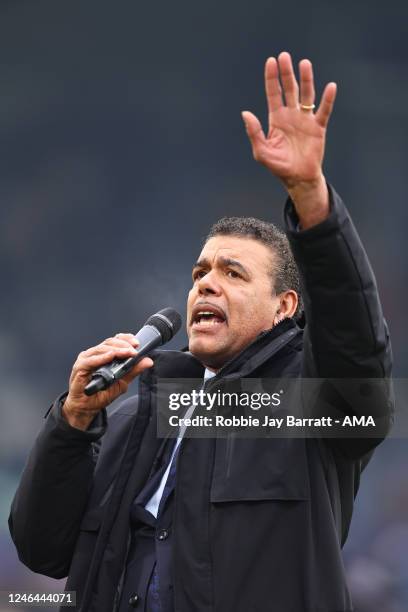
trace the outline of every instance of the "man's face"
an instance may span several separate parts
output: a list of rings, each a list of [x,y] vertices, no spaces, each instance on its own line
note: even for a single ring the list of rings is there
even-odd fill
[[[271,267],[274,263],[274,255],[268,247],[251,238],[219,235],[212,238],[206,243],[193,270],[193,286],[189,294],[187,304],[187,331],[189,338],[189,349],[204,365],[217,370],[255,339],[259,333],[272,327],[279,305],[279,298],[273,294],[271,283]]]

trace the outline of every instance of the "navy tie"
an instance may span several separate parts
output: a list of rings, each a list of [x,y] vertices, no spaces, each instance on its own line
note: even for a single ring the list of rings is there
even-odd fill
[[[156,563],[155,563],[150,581],[149,583],[147,597],[147,608],[148,612],[172,612],[169,610],[163,611],[160,600],[159,589],[159,580]],[[170,468],[158,509],[158,518],[162,511],[167,500],[174,489],[175,483],[177,460],[180,444],[179,444],[175,451],[174,455],[171,462]]]
[[[163,609],[160,599],[159,592],[159,579],[157,571],[157,564],[155,563],[153,568],[152,575],[149,582],[147,595],[146,608],[146,612],[174,612],[174,607]],[[174,489],[176,477],[177,460],[181,442],[180,442],[175,451],[173,458],[172,458],[169,472],[163,491],[158,510],[157,517],[161,514],[168,499]],[[204,388],[206,377],[200,389]],[[177,438],[175,442],[177,444]]]
[[[171,462],[170,468],[166,482],[164,487],[163,492],[159,505],[158,512],[158,516],[160,515],[169,496],[174,489],[176,476],[177,459],[180,447],[180,443],[176,449],[173,458]]]

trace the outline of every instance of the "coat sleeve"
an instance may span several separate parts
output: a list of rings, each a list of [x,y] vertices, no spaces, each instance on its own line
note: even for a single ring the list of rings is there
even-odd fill
[[[53,405],[29,455],[13,500],[9,520],[10,533],[17,549],[19,559],[33,571],[55,578],[64,578],[68,572],[82,517],[90,491],[100,438],[105,433],[107,425],[106,410],[96,416],[88,429],[84,431],[71,427],[61,415],[61,402],[65,393]]]
[[[354,458],[360,457],[373,448],[386,436],[393,421],[393,395],[390,378],[391,374],[392,356],[388,328],[383,316],[375,278],[367,256],[348,212],[338,194],[329,185],[330,205],[330,215],[324,222],[306,230],[298,230],[298,220],[293,203],[289,199],[285,208],[285,217],[287,233],[300,273],[306,320],[302,372],[304,378],[321,379],[320,387],[322,403],[333,408],[335,414],[360,417],[372,415],[376,421],[375,437],[366,427],[353,428],[353,438],[334,439],[333,444],[337,446],[347,455]]]

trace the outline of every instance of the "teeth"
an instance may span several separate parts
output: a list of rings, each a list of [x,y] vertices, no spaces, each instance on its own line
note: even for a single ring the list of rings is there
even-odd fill
[[[203,324],[206,325],[215,325],[220,324],[224,321],[213,319],[202,318],[195,321],[195,323],[199,325]]]
[[[201,324],[210,325],[217,325],[222,323],[221,321],[217,321],[213,319],[207,320],[209,319],[202,319],[198,321],[197,320],[196,324],[201,325]]]
[[[206,324],[207,325],[213,325],[223,323],[224,319],[214,312],[212,311],[201,310],[197,312],[195,316],[194,323],[198,325]]]

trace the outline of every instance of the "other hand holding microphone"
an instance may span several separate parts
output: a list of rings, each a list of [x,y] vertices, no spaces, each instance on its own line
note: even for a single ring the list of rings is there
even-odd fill
[[[129,383],[145,370],[153,366],[152,358],[146,357],[142,358],[127,374],[113,383],[110,387],[90,396],[85,395],[85,388],[89,383],[95,370],[108,364],[115,359],[127,359],[137,356],[137,348],[140,343],[134,334],[128,333],[119,333],[114,337],[108,338],[98,345],[90,348],[80,353],[73,367],[69,384],[69,392],[62,409],[63,416],[71,426],[84,430],[88,428],[97,413],[114,401],[119,396],[127,391]]]
[[[99,411],[107,406],[119,396],[127,391],[128,385],[132,380],[146,369],[153,366],[153,362],[147,355],[156,348],[169,341],[179,330],[181,326],[181,318],[178,312],[171,308],[165,308],[150,317],[136,335],[128,333],[121,333],[112,338],[108,338],[99,345],[80,353],[74,365],[70,379],[69,392],[62,410],[64,417],[72,426],[85,430]]]

